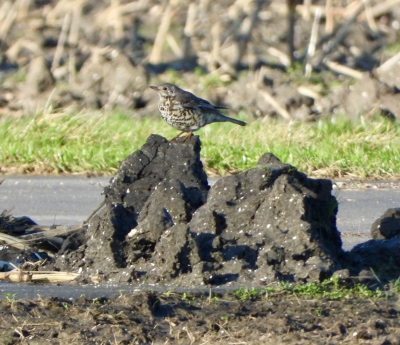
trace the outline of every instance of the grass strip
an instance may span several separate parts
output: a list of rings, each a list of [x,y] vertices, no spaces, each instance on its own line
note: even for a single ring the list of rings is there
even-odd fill
[[[366,122],[356,122],[340,118],[330,118],[311,123],[287,123],[257,120],[243,128],[229,123],[218,123],[207,126],[195,133],[200,135],[202,142],[202,158],[207,172],[216,175],[222,175],[239,172],[253,167],[264,152],[272,152],[285,163],[289,163],[311,176],[334,178],[371,178],[384,179],[400,177],[400,126],[396,123],[376,118]],[[110,175],[115,173],[120,162],[128,155],[142,146],[150,134],[155,133],[171,138],[178,133],[160,118],[136,118],[122,112],[87,111],[79,113],[59,113],[16,118],[0,118],[0,167],[4,170],[16,173],[86,173],[98,175]]]

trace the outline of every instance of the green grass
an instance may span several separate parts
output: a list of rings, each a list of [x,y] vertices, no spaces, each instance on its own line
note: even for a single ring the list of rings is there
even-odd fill
[[[285,163],[291,164],[307,174],[320,177],[391,178],[400,176],[400,126],[387,120],[377,119],[364,123],[356,123],[342,118],[320,121],[312,124],[288,123],[258,120],[245,127],[241,127],[228,123],[212,124],[198,131],[202,141],[202,158],[208,172],[220,175],[242,171],[254,167],[262,154],[266,152],[272,152]],[[171,138],[178,132],[159,118],[147,118],[139,119],[120,112],[107,113],[101,112],[83,112],[79,114],[63,113],[13,119],[4,117],[0,119],[0,168],[17,173],[77,173],[114,174],[121,160],[142,146],[150,134],[155,133]]]
[[[233,293],[235,298],[242,301],[254,301],[266,298],[278,297],[282,295],[294,295],[299,297],[316,298],[326,298],[332,300],[363,299],[379,298],[381,297],[388,298],[397,297],[399,290],[399,280],[400,278],[381,288],[377,288],[373,289],[364,284],[358,283],[351,283],[341,280],[336,276],[318,283],[298,283],[280,282],[276,287],[258,288],[240,288]]]

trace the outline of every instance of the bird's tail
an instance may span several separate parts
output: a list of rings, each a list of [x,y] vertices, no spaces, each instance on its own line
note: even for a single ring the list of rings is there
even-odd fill
[[[232,118],[226,116],[221,114],[219,114],[219,117],[217,119],[218,122],[231,122],[241,126],[246,126],[246,123],[242,121]]]

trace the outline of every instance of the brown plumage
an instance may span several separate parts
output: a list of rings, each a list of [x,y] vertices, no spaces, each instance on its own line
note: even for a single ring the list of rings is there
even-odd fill
[[[185,132],[189,134],[182,140],[184,141],[193,135],[193,131],[196,131],[208,124],[215,122],[231,122],[243,126],[247,125],[245,122],[228,117],[222,114],[218,109],[226,109],[228,108],[215,106],[206,100],[202,99],[187,91],[181,89],[173,84],[166,83],[159,86],[149,86],[151,88],[159,93],[159,99],[158,108],[163,119],[171,126],[181,131],[177,136],[169,141],[173,141]]]

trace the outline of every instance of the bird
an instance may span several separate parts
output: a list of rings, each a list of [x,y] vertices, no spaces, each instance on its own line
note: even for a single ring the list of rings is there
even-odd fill
[[[162,117],[168,124],[181,132],[169,141],[170,143],[185,133],[189,133],[183,139],[184,142],[193,135],[193,132],[198,130],[208,124],[215,122],[231,122],[241,126],[246,126],[245,122],[225,116],[221,113],[219,109],[228,109],[227,107],[215,106],[206,100],[200,98],[189,92],[184,90],[173,84],[165,83],[158,86],[150,86],[150,88],[158,92],[159,96],[158,108]]]

